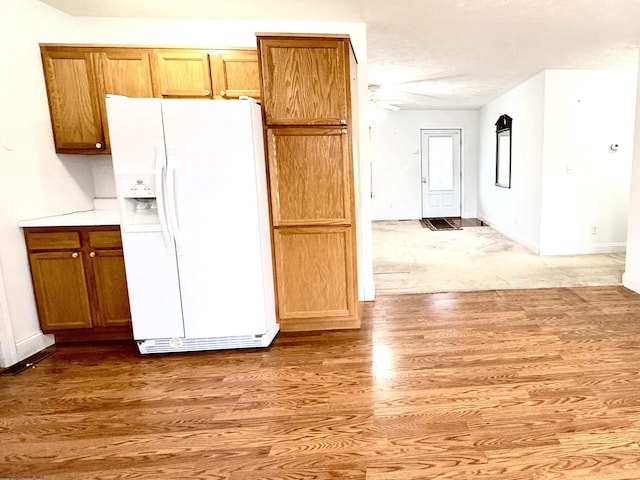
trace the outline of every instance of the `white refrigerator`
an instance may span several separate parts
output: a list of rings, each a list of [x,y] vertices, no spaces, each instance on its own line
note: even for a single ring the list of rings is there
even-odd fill
[[[134,336],[141,354],[269,346],[280,328],[276,321],[264,150],[260,106],[251,100],[140,99],[108,95],[106,103],[116,191],[120,213],[123,248]]]

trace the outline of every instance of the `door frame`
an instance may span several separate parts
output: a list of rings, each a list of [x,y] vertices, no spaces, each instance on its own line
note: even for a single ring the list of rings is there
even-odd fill
[[[463,128],[457,128],[420,128],[419,134],[420,134],[420,185],[420,206],[421,218],[425,218],[424,205],[424,183],[422,182],[422,178],[426,173],[423,169],[423,143],[422,139],[425,132],[439,134],[451,132],[459,135],[459,177],[459,197],[460,217],[462,217],[464,192],[463,171]]]

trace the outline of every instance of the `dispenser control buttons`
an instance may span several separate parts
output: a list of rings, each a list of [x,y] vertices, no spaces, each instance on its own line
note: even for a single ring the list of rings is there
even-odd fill
[[[147,196],[151,194],[152,190],[150,185],[144,183],[144,180],[138,179],[134,185],[130,189],[131,193],[135,196]]]

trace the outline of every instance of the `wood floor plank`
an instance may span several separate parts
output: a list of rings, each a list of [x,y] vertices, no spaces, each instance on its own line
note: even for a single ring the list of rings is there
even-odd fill
[[[34,367],[14,376],[0,376],[0,477],[37,476],[47,479],[156,480],[160,479],[269,480],[349,479],[360,480],[569,480],[640,480],[640,296],[620,286],[383,296],[362,306],[362,328],[354,331],[281,333],[270,348],[146,356],[138,354],[132,342],[62,345]]]

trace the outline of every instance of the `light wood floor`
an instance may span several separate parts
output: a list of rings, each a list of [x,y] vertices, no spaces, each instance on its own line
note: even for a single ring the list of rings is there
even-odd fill
[[[588,287],[571,289],[517,290],[381,297],[363,307],[364,326],[361,330],[279,335],[271,349],[143,357],[129,344],[59,346],[54,354],[20,375],[0,377],[0,478],[89,479],[168,479],[281,480],[369,479],[629,480],[640,478],[640,296],[620,287]]]

